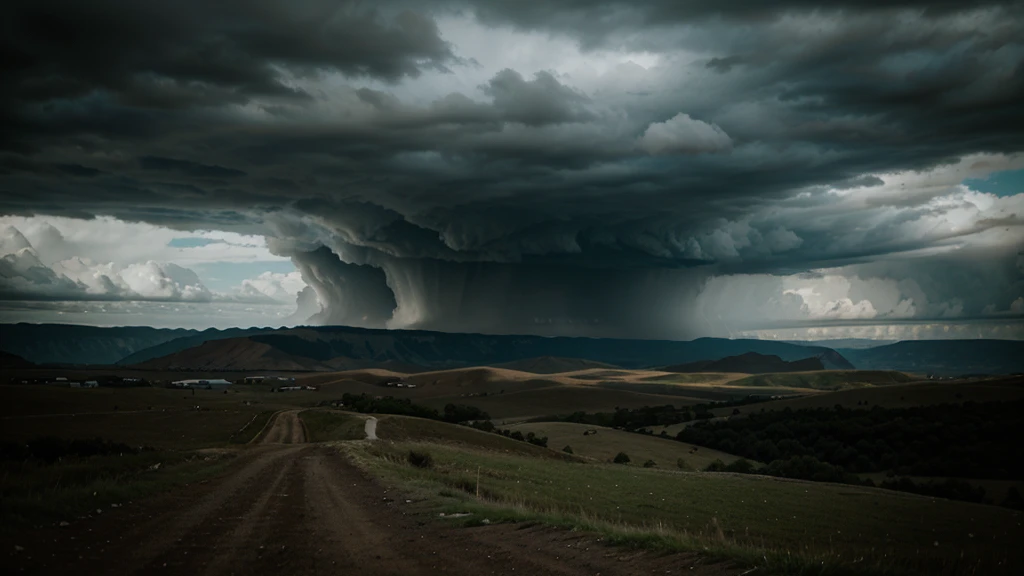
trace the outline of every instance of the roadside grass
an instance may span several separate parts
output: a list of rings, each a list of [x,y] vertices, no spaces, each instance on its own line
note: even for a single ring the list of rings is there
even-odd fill
[[[298,415],[305,426],[309,442],[320,442],[342,440],[360,440],[365,438],[365,419],[350,413],[328,410],[305,410]]]
[[[256,413],[250,420],[234,433],[230,437],[230,443],[235,444],[247,444],[254,441],[259,435],[263,433],[265,428],[276,411],[267,410],[262,412]]]
[[[571,447],[575,455],[609,463],[619,452],[625,452],[631,459],[630,465],[641,466],[646,460],[654,460],[659,468],[677,470],[677,460],[683,458],[687,470],[702,470],[718,458],[727,464],[737,460],[738,456],[703,447],[698,447],[672,439],[583,424],[564,422],[539,422],[510,425],[508,429],[521,431],[524,435],[532,431],[538,436],[548,438],[548,448],[561,451],[566,445]],[[597,434],[583,435],[588,430],[596,430]],[[691,453],[692,448],[698,449]]]
[[[1024,541],[1020,513],[999,508],[923,497],[877,489],[717,473],[684,473],[617,465],[561,462],[424,442],[339,444],[360,466],[389,483],[428,498],[440,512],[472,512],[471,521],[531,521],[598,532],[621,544],[670,550],[693,551],[763,569],[771,573],[833,575],[862,574],[885,576],[903,574],[1017,574],[1024,559],[1019,542]],[[417,468],[407,463],[408,451],[428,452],[434,461],[430,468]]]
[[[833,391],[848,388],[857,388],[871,386],[882,386],[904,384],[917,380],[912,375],[897,371],[843,370],[832,371],[798,372],[753,375],[730,382],[730,386],[743,387],[772,387],[797,388]]]
[[[12,533],[24,528],[65,521],[70,522],[96,514],[115,505],[119,506],[178,486],[212,477],[223,471],[234,456],[229,452],[196,453],[150,450],[132,454],[69,458],[50,464],[32,461],[16,462],[10,461],[0,462],[0,498],[3,504],[0,513],[0,531]]]

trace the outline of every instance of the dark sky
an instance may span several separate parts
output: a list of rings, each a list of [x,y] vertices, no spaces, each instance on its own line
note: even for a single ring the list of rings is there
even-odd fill
[[[0,320],[211,325],[311,322],[468,331],[682,338],[747,335],[783,338],[1024,337],[1024,9],[1019,2],[840,1],[827,4],[801,1],[474,1],[361,2],[329,1],[13,1],[6,3],[0,58]]]

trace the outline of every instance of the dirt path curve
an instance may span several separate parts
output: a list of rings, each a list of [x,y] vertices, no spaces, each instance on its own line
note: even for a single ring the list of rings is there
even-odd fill
[[[299,410],[288,410],[276,414],[268,430],[263,437],[261,443],[266,444],[300,444],[306,441],[305,429],[299,417]]]
[[[463,528],[449,525],[422,511],[421,505],[399,497],[356,469],[334,448],[318,444],[278,445],[250,447],[238,457],[231,472],[218,480],[185,487],[148,501],[113,510],[91,520],[18,534],[18,542],[3,542],[0,558],[7,574],[72,574],[86,576],[103,574],[224,575],[308,575],[341,574],[414,576],[436,574],[561,576],[651,574],[735,575],[738,571],[688,555],[625,550],[607,546],[591,535],[538,527],[503,525]],[[11,552],[15,543],[23,549]]]

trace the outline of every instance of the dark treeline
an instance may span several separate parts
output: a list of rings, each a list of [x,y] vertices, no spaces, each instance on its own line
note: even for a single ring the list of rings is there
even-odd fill
[[[500,434],[504,436],[515,440],[527,442],[545,448],[548,446],[548,437],[544,436],[544,437],[537,436],[534,432],[529,432],[524,436],[521,431],[511,431],[507,429],[494,429],[493,432]]]
[[[784,459],[778,459],[765,466],[759,466],[748,460],[741,458],[727,465],[720,460],[716,460],[706,467],[706,471],[765,475],[778,477],[879,487],[930,496],[980,503],[996,503],[987,497],[985,489],[971,484],[961,479],[949,478],[939,481],[916,481],[904,477],[887,479],[878,484],[869,479],[862,479],[855,474],[847,472],[841,467],[823,462],[812,456],[805,455]],[[1021,509],[1020,494],[1012,487],[1001,505]]]
[[[616,408],[614,412],[604,412],[596,413],[576,412],[566,416],[556,416],[539,418],[534,421],[563,421],[623,429],[633,431],[646,427],[665,426],[713,418],[712,409],[743,406],[768,401],[768,397],[755,397],[751,396],[742,399],[677,407],[670,405],[636,408],[637,409]]]
[[[1019,440],[1024,434],[1021,416],[1024,401],[1008,402],[950,404],[888,409],[876,406],[868,410],[846,408],[790,410],[751,413],[745,416],[712,422],[695,423],[679,432],[677,440],[709,447],[766,463],[808,456],[849,473],[891,472],[900,476],[935,476],[961,478],[1018,480],[1022,478],[1021,461],[1024,451]]]
[[[455,404],[447,404],[444,408],[443,412],[413,403],[408,399],[399,399],[392,397],[376,397],[365,394],[358,394],[344,393],[341,401],[346,408],[362,413],[390,414],[411,416],[454,423],[482,420],[489,420],[490,416],[485,412],[474,406]]]

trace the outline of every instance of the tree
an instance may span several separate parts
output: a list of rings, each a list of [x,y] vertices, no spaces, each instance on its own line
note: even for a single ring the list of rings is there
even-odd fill
[[[629,457],[625,452],[620,452],[614,457],[613,462],[617,464],[627,464],[631,461]]]

